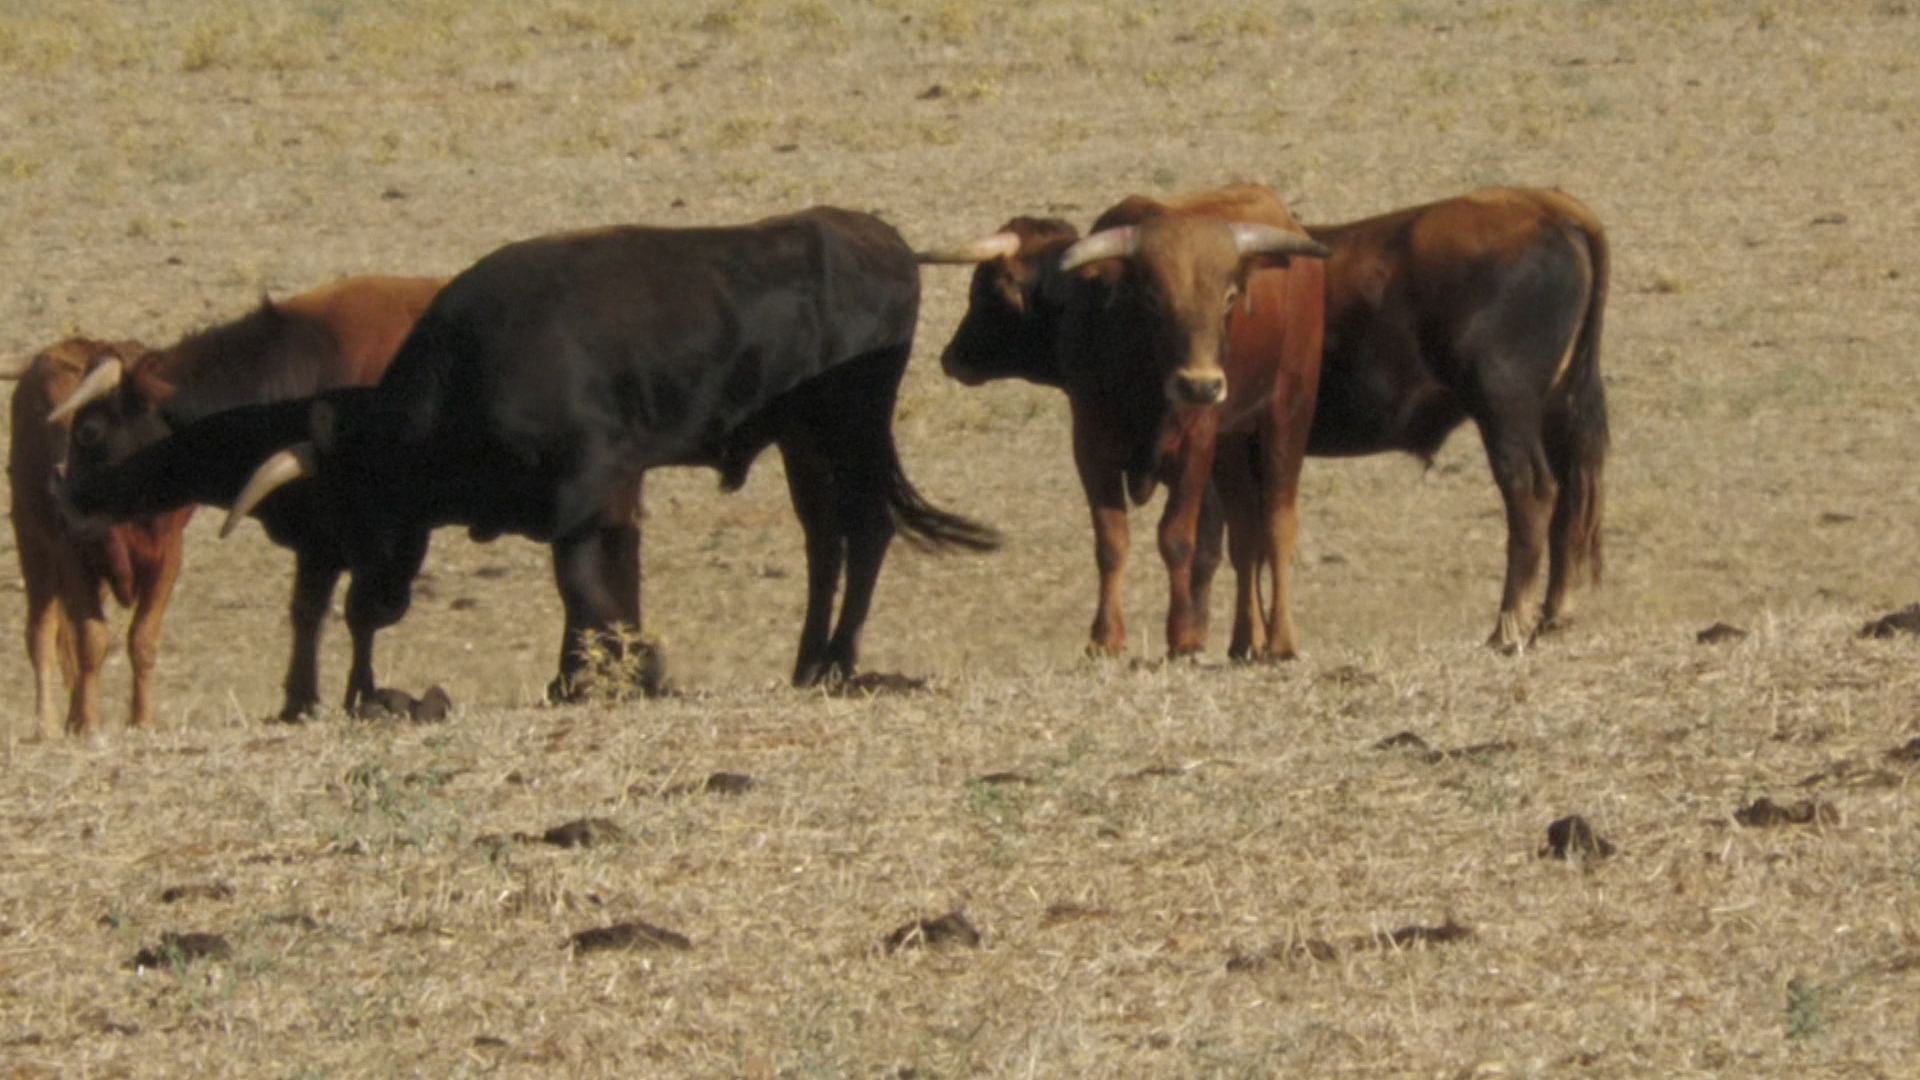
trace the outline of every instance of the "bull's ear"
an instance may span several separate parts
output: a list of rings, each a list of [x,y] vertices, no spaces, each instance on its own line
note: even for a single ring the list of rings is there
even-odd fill
[[[315,400],[310,408],[308,420],[310,437],[319,453],[325,455],[331,454],[334,450],[338,435],[338,412],[333,403],[325,399]]]
[[[133,392],[139,399],[151,404],[158,404],[173,396],[177,389],[175,385],[160,378],[151,372],[150,365],[135,365],[130,368],[130,373],[126,381],[131,385]]]

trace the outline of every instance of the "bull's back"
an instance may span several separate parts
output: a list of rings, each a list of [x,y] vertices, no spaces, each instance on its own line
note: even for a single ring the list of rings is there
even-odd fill
[[[377,382],[420,317],[447,282],[442,278],[366,276],[344,279],[278,303],[283,315],[324,326],[337,348],[332,362],[316,372],[316,392],[346,386],[372,385]]]
[[[622,430],[662,465],[698,453],[715,429],[728,429],[825,368],[880,350],[910,347],[918,305],[918,271],[911,250],[893,229],[867,215],[821,208],[739,227],[673,229],[627,226],[540,238],[508,246],[482,259],[447,286],[401,351],[381,389],[390,406],[408,410],[417,433],[463,429],[472,437],[504,440],[529,448]]]
[[[1307,232],[1334,252],[1326,264],[1326,351],[1310,453],[1340,457],[1399,449],[1429,458],[1467,414],[1457,385],[1466,361],[1452,351],[1465,336],[1467,323],[1485,310],[1513,275],[1503,274],[1527,260],[1546,261],[1565,295],[1604,286],[1605,239],[1596,216],[1570,195],[1550,189],[1490,188],[1349,223],[1307,226]],[[1585,308],[1550,313],[1574,326]]]

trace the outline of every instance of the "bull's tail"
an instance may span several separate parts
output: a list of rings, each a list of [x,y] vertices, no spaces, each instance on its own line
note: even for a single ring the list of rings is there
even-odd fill
[[[912,486],[896,456],[892,465],[892,479],[888,494],[889,515],[900,535],[917,546],[930,549],[961,549],[977,552],[988,552],[1001,547],[1002,539],[998,531],[989,526],[933,506]]]
[[[1603,567],[1601,528],[1604,505],[1603,473],[1610,440],[1606,401],[1599,361],[1604,311],[1609,285],[1609,254],[1606,236],[1595,216],[1568,197],[1564,209],[1564,224],[1583,238],[1592,273],[1589,297],[1566,372],[1557,392],[1562,396],[1548,412],[1546,437],[1547,449],[1559,486],[1552,527],[1557,546],[1564,551],[1567,562],[1564,572],[1569,585],[1584,576],[1592,585],[1600,582]]]

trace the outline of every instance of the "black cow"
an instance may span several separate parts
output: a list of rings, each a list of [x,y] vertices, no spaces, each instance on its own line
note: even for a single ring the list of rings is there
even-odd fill
[[[263,463],[233,508],[244,514],[277,485],[311,473],[328,522],[352,569],[348,619],[381,628],[402,618],[433,527],[460,523],[481,541],[511,532],[549,543],[569,626],[589,637],[562,650],[557,692],[574,689],[592,638],[617,655],[619,608],[606,576],[609,498],[658,465],[705,465],[719,470],[723,489],[738,489],[760,450],[778,445],[808,549],[808,605],[792,681],[801,686],[849,675],[884,555],[897,526],[926,544],[988,550],[999,542],[992,530],[927,505],[906,479],[893,444],[890,418],[915,329],[920,288],[913,254],[891,227],[867,214],[820,208],[739,227],[678,229],[619,227],[533,239],[495,251],[453,280],[423,316],[378,387],[324,393],[310,405],[232,410],[188,428],[113,469],[73,482],[71,500],[79,514],[128,514],[200,496],[188,488],[222,459]],[[846,585],[836,626],[831,608],[844,569]]]

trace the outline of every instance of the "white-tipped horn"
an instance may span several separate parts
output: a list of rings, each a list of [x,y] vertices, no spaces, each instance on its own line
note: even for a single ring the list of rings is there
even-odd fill
[[[1236,222],[1231,225],[1237,250],[1243,256],[1252,254],[1295,255],[1325,259],[1331,256],[1332,251],[1303,233],[1271,225]]]
[[[313,443],[302,443],[273,454],[256,469],[236,499],[218,535],[225,540],[255,507],[275,490],[296,480],[314,475],[316,468],[316,451]]]
[[[1136,226],[1119,226],[1097,232],[1075,243],[1063,254],[1060,270],[1071,271],[1099,260],[1132,257],[1139,249],[1139,234]]]
[[[19,355],[0,358],[0,380],[9,381],[15,381],[23,377],[30,368],[36,358],[34,354],[19,354]]]
[[[917,261],[924,264],[977,264],[1012,256],[1018,253],[1021,245],[1021,239],[1018,234],[1010,231],[1004,231],[953,247],[915,253]]]
[[[61,423],[68,419],[81,408],[92,402],[107,397],[120,383],[124,375],[124,364],[119,358],[111,358],[101,362],[88,373],[69,396],[48,414],[48,423]]]

